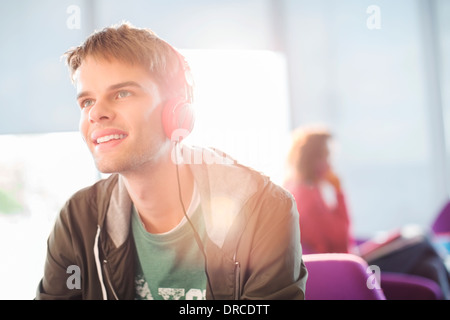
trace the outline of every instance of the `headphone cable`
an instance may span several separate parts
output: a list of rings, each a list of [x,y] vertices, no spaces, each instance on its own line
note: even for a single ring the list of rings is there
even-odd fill
[[[199,234],[196,229],[188,215],[182,198],[181,190],[181,186],[179,173],[178,156],[177,148],[179,143],[176,140],[175,143],[176,171],[178,188],[179,200],[183,210],[184,215],[186,219],[190,225],[193,231],[195,239],[200,250],[204,258],[204,267],[208,285],[212,299],[212,300],[216,300],[215,299],[207,267],[207,258],[203,243],[201,239]]]

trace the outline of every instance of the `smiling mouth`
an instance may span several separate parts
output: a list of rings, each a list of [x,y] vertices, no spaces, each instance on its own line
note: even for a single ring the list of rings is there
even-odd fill
[[[125,138],[127,136],[123,134],[111,134],[113,135],[109,135],[98,138],[95,142],[97,143],[95,144],[100,144],[108,142],[114,140],[121,140]]]

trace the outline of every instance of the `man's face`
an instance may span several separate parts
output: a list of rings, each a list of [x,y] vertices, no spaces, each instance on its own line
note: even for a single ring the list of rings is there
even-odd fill
[[[88,56],[83,62],[75,74],[78,104],[81,109],[81,116],[79,125],[80,131],[95,161],[98,170],[105,173],[122,172],[139,169],[143,165],[157,161],[159,155],[167,148],[169,140],[165,138],[161,122],[161,98],[158,87],[145,69],[139,66],[130,65],[114,60],[96,59]]]

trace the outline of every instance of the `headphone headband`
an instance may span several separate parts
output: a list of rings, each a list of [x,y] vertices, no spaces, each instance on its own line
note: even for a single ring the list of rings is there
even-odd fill
[[[179,71],[179,76],[183,78],[185,93],[184,97],[176,97],[171,99],[164,105],[162,113],[162,121],[165,133],[168,138],[174,141],[180,141],[188,135],[192,131],[195,120],[192,104],[194,99],[193,96],[193,91],[194,83],[192,74],[188,62],[182,54],[172,46],[163,40],[172,50],[173,50],[177,57],[182,70]]]
[[[189,64],[188,63],[184,56],[179,53],[178,54],[178,50],[177,53],[181,61],[179,62],[181,63],[183,68],[186,96],[186,101],[190,103],[194,103],[194,81]]]
[[[183,80],[185,88],[185,97],[186,102],[191,103],[195,102],[194,101],[194,81],[192,73],[188,62],[184,56],[180,52],[180,51],[166,41],[162,39],[161,40],[174,52],[178,59],[178,62],[182,69],[179,73]],[[182,72],[183,74],[180,73]]]

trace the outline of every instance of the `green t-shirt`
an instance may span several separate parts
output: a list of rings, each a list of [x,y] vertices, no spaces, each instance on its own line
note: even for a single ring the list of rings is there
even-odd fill
[[[204,257],[195,239],[193,230],[187,220],[183,218],[179,225],[167,233],[159,234],[152,234],[146,231],[138,213],[133,208],[132,221],[132,230],[137,250],[138,261],[135,281],[136,295],[136,300],[204,300],[206,296],[206,276],[204,268]],[[205,232],[203,217],[199,203],[199,197],[194,187],[194,195],[187,213],[200,236],[203,240]]]

